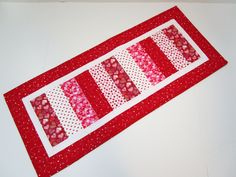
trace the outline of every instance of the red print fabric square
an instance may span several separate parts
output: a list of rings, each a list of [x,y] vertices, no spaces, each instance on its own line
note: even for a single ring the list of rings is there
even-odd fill
[[[174,7],[124,32],[117,35],[87,51],[36,77],[15,88],[4,95],[9,108],[38,176],[48,177],[65,168],[131,125],[152,111],[199,82],[225,65],[227,61],[216,51],[177,7]]]

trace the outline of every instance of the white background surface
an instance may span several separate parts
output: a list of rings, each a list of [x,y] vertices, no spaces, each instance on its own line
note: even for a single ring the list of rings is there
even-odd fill
[[[55,177],[148,177],[236,177],[236,171],[236,103],[236,85],[235,81],[236,71],[235,53],[236,42],[236,4],[216,4],[178,3],[180,8],[200,31],[229,62],[229,64],[203,81],[139,121],[69,167],[58,173]],[[35,172],[22,141],[4,100],[2,94],[45,71],[123,31],[175,5],[170,3],[103,3],[97,4],[88,3],[0,3],[0,102],[0,132],[1,136],[0,149],[0,177],[27,177],[36,176]]]

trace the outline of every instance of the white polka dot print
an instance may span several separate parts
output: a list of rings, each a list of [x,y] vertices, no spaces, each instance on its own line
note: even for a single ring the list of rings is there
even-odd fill
[[[180,70],[190,64],[191,63],[187,61],[179,50],[178,50],[173,42],[174,41],[169,40],[167,36],[165,35],[163,31],[160,31],[155,34],[151,36],[151,37],[160,48],[163,52],[168,58],[177,70]]]
[[[114,55],[117,60],[133,82],[140,92],[142,92],[151,87],[152,85],[150,81],[149,83],[147,76],[146,78],[145,74],[136,63],[130,54],[127,50],[121,50],[116,54]]]
[[[96,65],[90,69],[89,70],[90,73],[96,82],[106,98],[109,103],[113,109],[114,109],[125,103],[126,101],[122,94],[113,81],[102,65],[101,63],[97,65]]]
[[[71,106],[68,99],[64,94],[63,90],[59,86],[56,87],[46,92],[46,95],[59,120],[60,121],[68,136],[72,135],[82,130],[83,128],[81,122],[76,115]]]

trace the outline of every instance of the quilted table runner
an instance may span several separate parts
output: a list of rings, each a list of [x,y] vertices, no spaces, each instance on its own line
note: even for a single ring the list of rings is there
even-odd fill
[[[46,177],[50,176],[76,161],[138,120],[222,67],[227,63],[223,58],[198,31],[178,8],[174,7],[114,37],[50,70],[15,88],[4,95],[9,108],[34,166],[38,175]]]

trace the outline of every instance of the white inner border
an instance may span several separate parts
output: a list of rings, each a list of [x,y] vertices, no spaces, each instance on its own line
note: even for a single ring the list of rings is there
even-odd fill
[[[31,120],[37,132],[49,157],[54,155],[90,133],[102,126],[115,117],[143,100],[175,80],[197,67],[202,64],[208,60],[208,58],[183,29],[174,19],[173,19],[161,25],[138,37],[114,49],[108,53],[83,66],[68,74],[58,79],[27,96],[22,99],[23,102]],[[31,100],[40,95],[66,81],[76,76],[84,71],[114,55],[114,54],[120,50],[125,49],[134,44],[140,41],[165,28],[171,26],[169,25],[174,25],[193,47],[197,51],[200,56],[200,58],[186,67],[167,78],[158,84],[141,93],[141,94],[129,101],[117,108],[82,131],[77,134],[70,136],[65,140],[57,145],[52,147],[36,114],[32,106],[31,105],[30,100]]]

